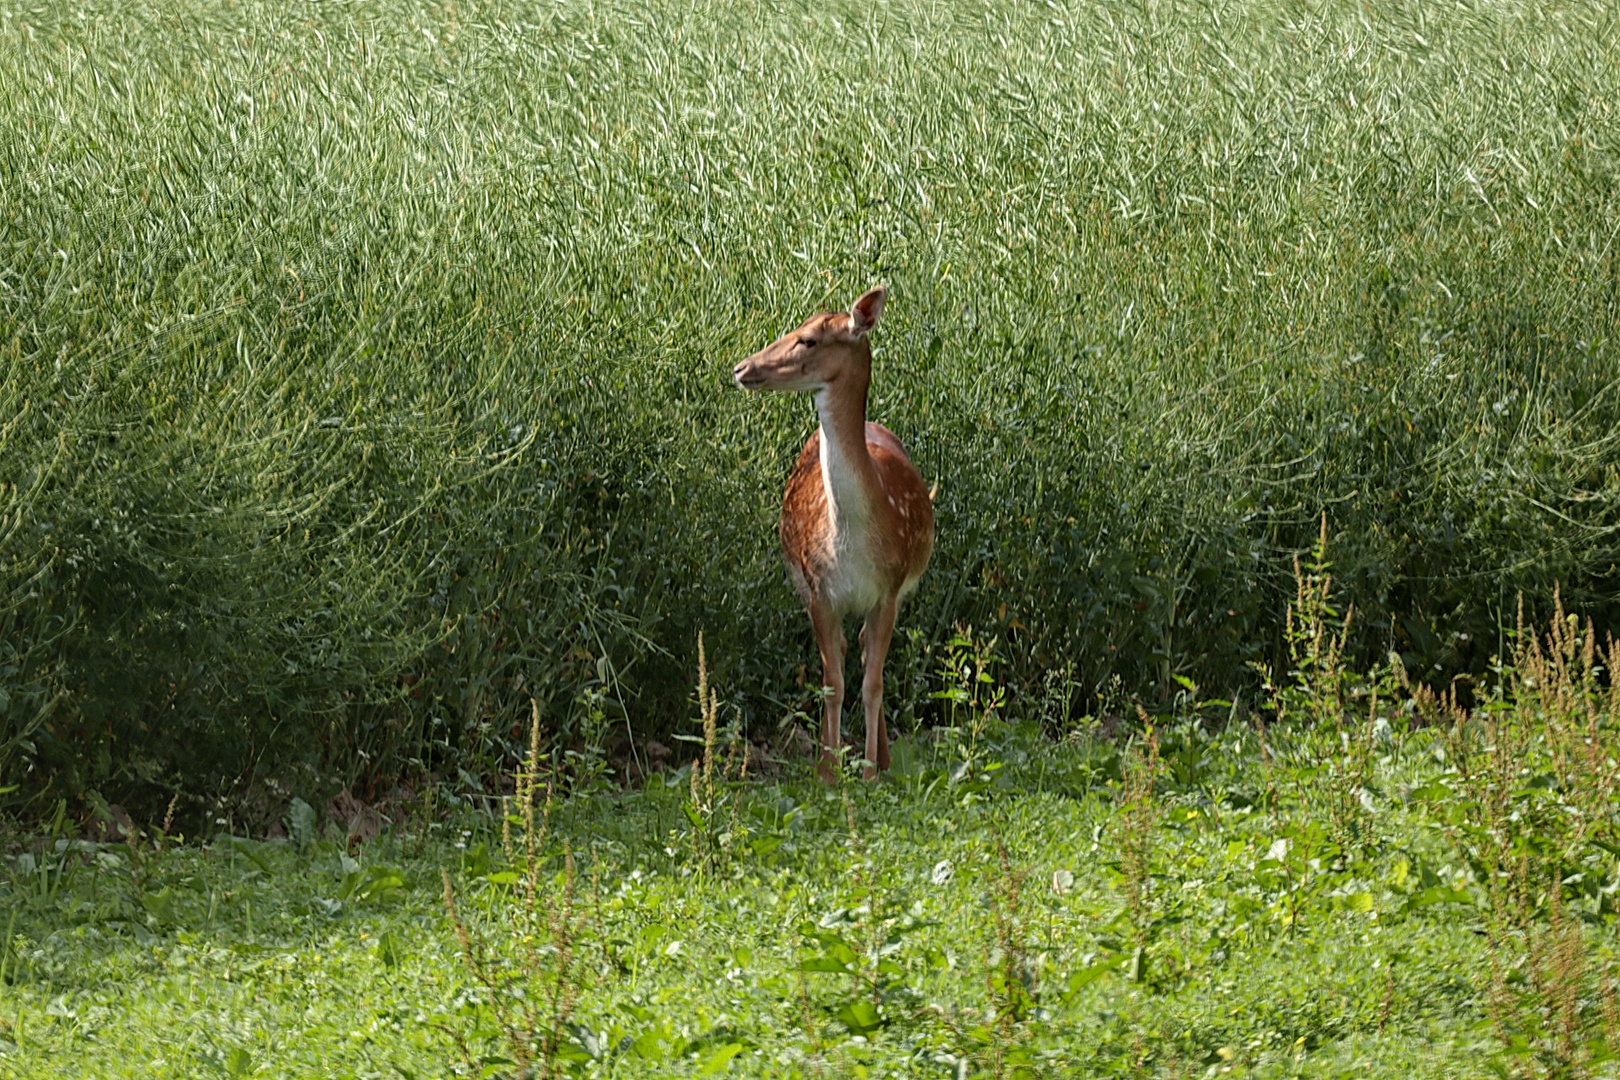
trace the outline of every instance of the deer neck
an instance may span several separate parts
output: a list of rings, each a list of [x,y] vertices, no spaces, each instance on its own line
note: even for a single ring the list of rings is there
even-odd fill
[[[821,426],[820,460],[822,477],[835,528],[842,524],[862,524],[869,518],[878,490],[877,474],[867,448],[865,433],[865,410],[870,377],[870,353],[865,341],[857,343],[856,362],[837,379],[816,393],[815,402]]]

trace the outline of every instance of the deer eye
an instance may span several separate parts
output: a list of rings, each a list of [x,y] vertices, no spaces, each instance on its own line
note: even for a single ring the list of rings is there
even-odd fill
[[[799,344],[807,348],[814,348],[816,345],[816,340],[809,338],[799,338]]]

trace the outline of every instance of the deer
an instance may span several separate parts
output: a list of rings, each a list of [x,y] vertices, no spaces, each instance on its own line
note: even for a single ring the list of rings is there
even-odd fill
[[[792,582],[810,618],[822,664],[823,709],[817,770],[823,782],[835,783],[839,774],[844,692],[845,616],[856,615],[864,618],[859,637],[866,736],[863,778],[871,780],[890,766],[889,738],[883,715],[883,668],[902,601],[915,589],[931,557],[934,538],[933,495],[893,432],[865,419],[873,356],[867,336],[881,318],[887,291],[877,286],[859,297],[848,312],[822,312],[734,366],[733,377],[742,389],[811,393],[820,425],[804,445],[785,487],[779,526],[780,543]]]

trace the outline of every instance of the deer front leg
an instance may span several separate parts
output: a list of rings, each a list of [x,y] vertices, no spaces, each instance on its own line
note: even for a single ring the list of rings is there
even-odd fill
[[[869,613],[860,633],[863,669],[863,700],[866,728],[866,759],[869,763],[864,774],[867,780],[875,779],[877,771],[890,769],[890,759],[888,733],[883,713],[883,668],[897,615],[898,597],[888,597]]]
[[[845,687],[843,668],[845,641],[839,617],[823,602],[814,599],[808,607],[823,666],[822,685],[826,693],[823,705],[818,772],[820,779],[829,784],[836,783],[839,773],[842,741],[841,730],[841,713]]]

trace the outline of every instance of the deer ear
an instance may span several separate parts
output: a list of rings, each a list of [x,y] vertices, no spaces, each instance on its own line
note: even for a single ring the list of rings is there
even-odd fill
[[[864,336],[875,326],[881,316],[886,296],[886,290],[880,286],[870,290],[861,296],[852,306],[850,313],[850,332],[857,337]]]

